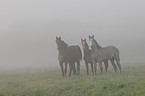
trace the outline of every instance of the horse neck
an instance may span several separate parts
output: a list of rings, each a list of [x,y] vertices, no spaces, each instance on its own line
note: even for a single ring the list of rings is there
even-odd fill
[[[87,53],[89,51],[89,47],[86,43],[85,48],[84,50],[83,48],[84,53]]]
[[[59,49],[59,54],[63,55],[64,56],[65,56],[66,50],[68,46],[66,43],[60,51]]]
[[[94,43],[94,47],[92,49],[93,53],[95,51],[97,51],[101,48],[97,48],[99,47]]]
[[[102,48],[98,43],[96,40],[94,40],[97,47],[97,48],[101,49]]]
[[[85,48],[84,50],[83,48],[84,53],[88,52],[89,50],[89,48]]]

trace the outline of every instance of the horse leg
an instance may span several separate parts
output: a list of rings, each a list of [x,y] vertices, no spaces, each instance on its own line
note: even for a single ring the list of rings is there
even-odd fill
[[[87,75],[89,75],[88,70],[88,62],[85,62],[87,73]]]
[[[116,62],[119,68],[121,74],[121,65],[119,60],[116,60]]]
[[[65,76],[67,76],[67,63],[65,63]]]
[[[106,61],[108,60],[104,61],[105,69],[106,73],[107,72],[108,66],[108,61]]]
[[[77,75],[80,75],[80,61],[78,59],[77,64]]]
[[[110,61],[114,68],[115,72],[117,71],[117,67],[114,61],[114,58],[113,58],[111,59],[110,60]]]
[[[72,64],[72,66],[73,74],[76,75],[75,63],[74,61]]]
[[[63,62],[60,62],[60,64],[62,75],[64,78],[64,73],[63,66]]]
[[[90,62],[92,71],[93,76],[94,75],[93,64],[93,62]]]
[[[103,72],[103,68],[102,63],[101,61],[97,62],[99,63],[99,65],[101,72]]]
[[[71,76],[72,68],[72,62],[69,62],[70,71],[69,74],[69,78]]]
[[[97,68],[95,67],[97,67],[96,62],[94,59],[93,62],[94,66],[95,74],[96,75]]]

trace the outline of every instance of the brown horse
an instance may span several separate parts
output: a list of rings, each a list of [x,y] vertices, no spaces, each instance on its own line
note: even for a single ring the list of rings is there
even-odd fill
[[[66,44],[63,40],[62,42],[61,37],[57,38],[59,37],[56,37],[56,42],[59,53],[58,58],[60,66],[61,66],[62,76],[66,76],[67,70],[67,65],[69,62],[70,69],[69,76],[71,76],[72,69],[75,75],[76,74],[75,65],[76,62],[77,64],[77,73],[79,76],[80,72],[80,61],[82,58],[82,54],[79,46],[68,46],[68,44]],[[65,71],[64,73],[63,62],[65,65]]]
[[[89,74],[88,70],[89,72],[88,65],[90,63],[92,71],[92,74],[94,74],[93,65],[93,60],[91,58],[91,50],[90,50],[85,38],[84,41],[82,38],[81,40],[82,46],[84,53],[84,57],[83,58],[85,62],[87,73],[88,76]]]

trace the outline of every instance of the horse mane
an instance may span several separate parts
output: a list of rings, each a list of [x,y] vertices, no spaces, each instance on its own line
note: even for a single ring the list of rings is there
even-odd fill
[[[86,41],[86,45],[88,49],[89,47],[89,46]]]
[[[96,40],[94,39],[95,42],[98,48],[101,49],[102,47],[98,44]]]
[[[67,47],[69,45],[63,41],[62,42],[65,47]]]

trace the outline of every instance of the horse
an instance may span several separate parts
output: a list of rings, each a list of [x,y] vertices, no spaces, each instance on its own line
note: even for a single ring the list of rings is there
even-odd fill
[[[88,76],[89,74],[88,70],[89,72],[88,67],[89,62],[90,63],[92,71],[92,74],[94,74],[93,65],[93,60],[91,58],[91,50],[90,50],[85,38],[84,40],[82,39],[81,38],[81,42],[84,53],[84,57],[83,58],[85,62],[87,73]]]
[[[113,46],[109,46],[101,48],[100,47],[100,46],[96,40],[94,39],[94,35],[92,36],[89,35],[89,40],[90,46],[92,50],[92,57],[93,59],[97,59],[98,62],[100,67],[102,68],[100,69],[103,69],[102,65],[102,61],[107,60],[108,61],[109,59],[112,64],[116,73],[117,70],[117,67],[118,65],[118,67],[120,71],[121,74],[121,68],[120,59],[119,52],[118,48],[117,48]],[[115,62],[116,60],[117,66],[116,65]]]
[[[75,75],[76,74],[75,63],[77,63],[77,75],[81,74],[80,73],[80,60],[82,60],[82,53],[80,47],[76,45],[71,46],[67,46],[69,45],[62,40],[61,41],[61,37],[56,37],[56,41],[57,47],[59,53],[58,56],[59,63],[61,68],[62,76],[65,77],[67,72],[67,65],[69,62],[70,69],[69,76],[71,76],[72,69]],[[63,62],[65,65],[65,71],[64,73]]]

